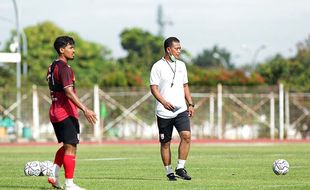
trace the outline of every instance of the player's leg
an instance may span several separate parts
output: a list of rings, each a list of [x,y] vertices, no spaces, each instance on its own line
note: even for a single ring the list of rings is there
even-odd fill
[[[176,179],[174,172],[171,165],[171,150],[170,146],[171,138],[173,130],[172,120],[168,119],[164,119],[159,117],[157,117],[157,121],[159,132],[160,149],[161,156],[162,160],[166,173],[166,175],[170,181],[175,181]]]
[[[65,150],[64,160],[63,161],[65,173],[65,180],[66,190],[67,188],[68,187],[74,185],[73,181],[74,175],[75,166],[76,156],[76,144],[64,144]]]
[[[48,182],[55,188],[60,189],[62,189],[59,178],[59,171],[63,164],[64,154],[65,153],[64,146],[61,146],[57,151],[55,155],[53,167],[52,172],[48,178]],[[59,122],[57,123],[52,123],[54,128],[55,134],[59,143],[63,142],[63,131],[62,133],[63,122]]]
[[[63,164],[63,159],[65,152],[64,146],[61,146],[57,151],[55,155],[54,163],[57,167],[55,172],[57,175],[59,171]]]
[[[76,158],[77,145],[79,142],[79,134],[80,130],[79,127],[79,123],[77,119],[73,117],[69,117],[66,124],[64,132],[64,145],[65,153],[63,162],[65,173],[65,190],[85,190],[76,185],[73,181],[75,168]]]
[[[63,146],[59,148],[55,155],[54,163],[53,165],[52,172],[48,179],[48,182],[52,184],[53,187],[58,188],[62,188],[60,182],[59,178],[59,174],[60,168],[61,168],[63,164],[64,154],[64,146]]]
[[[176,174],[182,178],[183,179],[187,180],[191,180],[191,177],[188,175],[186,170],[185,169],[185,165],[189,152],[190,148],[191,136],[190,123],[187,111],[179,114],[175,119],[175,126],[179,133],[180,138],[180,142],[178,150],[178,160],[176,170]]]

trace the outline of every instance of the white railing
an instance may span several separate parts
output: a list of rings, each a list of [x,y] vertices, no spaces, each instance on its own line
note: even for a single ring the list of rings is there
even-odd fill
[[[194,138],[215,138],[219,139],[236,138],[246,138],[251,139],[260,137],[274,139],[299,138],[307,136],[307,128],[302,132],[299,128],[307,127],[307,119],[310,114],[310,93],[291,93],[287,90],[285,91],[282,84],[272,90],[267,90],[258,93],[248,92],[237,93],[229,90],[233,87],[228,88],[219,84],[215,90],[206,93],[204,92],[195,93],[192,89],[192,95],[196,103],[196,115],[192,120],[192,132]],[[157,138],[157,130],[154,112],[154,108],[155,100],[147,88],[139,91],[105,91],[101,89],[97,85],[90,91],[89,89],[82,91],[80,96],[82,101],[95,111],[99,118],[97,123],[91,127],[81,115],[80,120],[82,131],[82,138],[97,141],[108,138]],[[48,114],[49,106],[51,102],[49,98],[47,87],[41,88],[33,86],[31,90],[23,94],[20,102],[10,100],[9,106],[4,99],[0,106],[0,119],[9,118],[15,122],[13,130],[6,126],[6,135],[0,133],[0,140],[32,139],[38,141],[47,140],[55,140],[52,127],[49,121]],[[21,118],[17,120],[16,113],[16,107],[21,104]],[[242,135],[246,128],[251,128],[246,135]],[[30,130],[28,136],[23,133],[26,128]],[[102,110],[107,110],[103,117]],[[260,132],[263,129],[268,131],[264,133]],[[32,109],[28,106],[31,105]]]

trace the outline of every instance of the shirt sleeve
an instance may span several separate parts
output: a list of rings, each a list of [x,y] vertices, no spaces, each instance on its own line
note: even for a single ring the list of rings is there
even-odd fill
[[[186,66],[183,62],[184,70],[183,83],[183,84],[187,84],[188,82],[188,78]]]
[[[63,88],[67,88],[68,87],[73,86],[74,82],[73,83],[73,78],[74,78],[72,69],[69,67],[63,67],[61,71],[60,72],[60,81],[63,86]]]
[[[159,85],[160,81],[160,72],[159,68],[155,65],[154,64],[151,70],[150,79],[150,85]]]

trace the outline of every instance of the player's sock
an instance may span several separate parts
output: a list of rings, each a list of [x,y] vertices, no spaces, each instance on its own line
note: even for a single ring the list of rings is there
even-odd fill
[[[76,156],[74,155],[66,155],[65,153],[63,162],[65,173],[65,178],[68,179],[73,179],[74,175],[75,164],[75,160]]]
[[[169,166],[165,166],[164,165],[165,169],[167,175],[171,173],[174,173],[171,165],[167,165]]]
[[[52,171],[52,176],[57,177],[58,179],[60,169],[63,164],[64,154],[65,150],[64,152],[64,148],[63,146],[59,148],[55,155],[54,163]]]
[[[56,164],[60,167],[62,167],[63,163],[65,150],[63,146],[61,148],[60,147],[56,153],[54,161],[54,164]]]
[[[178,159],[177,166],[176,170],[177,169],[184,168],[186,160]]]
[[[52,168],[52,175],[51,176],[58,178],[59,176],[59,174],[60,168],[58,164],[54,164]]]
[[[69,187],[74,185],[73,178],[69,179],[67,178],[66,177],[65,182],[66,187]]]

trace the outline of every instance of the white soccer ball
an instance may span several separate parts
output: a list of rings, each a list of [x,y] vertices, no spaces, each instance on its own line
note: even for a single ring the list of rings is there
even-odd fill
[[[40,162],[38,161],[29,161],[31,162],[27,162],[25,165],[24,170],[24,174],[27,176],[39,176],[41,172]]]
[[[289,164],[286,160],[282,159],[277,159],[279,160],[275,160],[272,167],[273,171],[276,175],[284,175],[288,173],[289,171]]]
[[[42,175],[46,176],[50,176],[51,172],[52,174],[53,166],[53,162],[49,161],[44,161],[40,163],[40,166]]]

